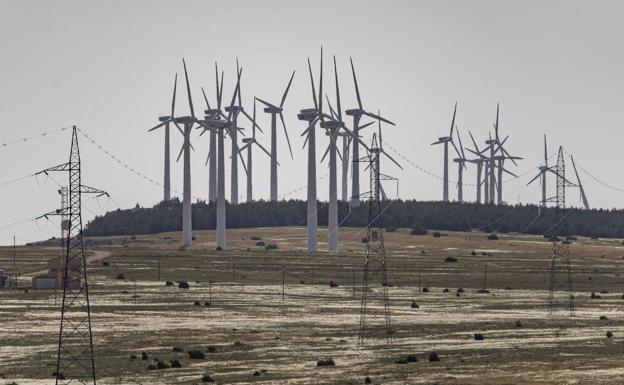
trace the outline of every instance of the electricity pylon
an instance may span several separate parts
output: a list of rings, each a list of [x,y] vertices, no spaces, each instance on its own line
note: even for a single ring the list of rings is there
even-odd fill
[[[548,200],[555,202],[555,223],[553,227],[552,242],[552,253],[549,272],[549,285],[548,314],[551,315],[555,307],[554,292],[556,288],[556,273],[558,269],[558,263],[563,262],[565,265],[567,300],[565,305],[572,317],[575,313],[575,305],[572,286],[571,263],[571,259],[569,247],[569,242],[563,242],[559,237],[565,235],[561,230],[561,226],[566,217],[565,192],[566,187],[570,187],[577,186],[565,179],[565,164],[563,152],[563,147],[559,147],[557,163],[554,171],[556,175],[556,195]]]
[[[69,177],[68,190],[68,201],[66,206],[49,215],[60,215],[62,219],[62,226],[67,230],[67,236],[63,240],[65,246],[62,277],[63,294],[55,376],[57,385],[62,384],[96,384],[95,363],[93,348],[86,262],[83,238],[81,211],[81,194],[109,195],[105,192],[82,184],[81,179],[81,164],[76,127],[74,125],[72,133],[72,138],[69,162],[49,168],[40,172],[46,174],[59,171],[68,172]]]
[[[363,346],[368,338],[376,338],[384,341],[386,348],[390,347],[392,343],[392,334],[388,293],[388,279],[387,279],[381,203],[381,197],[383,190],[381,184],[381,180],[396,180],[396,179],[380,173],[379,162],[380,155],[384,151],[377,142],[377,135],[373,134],[372,144],[368,156],[358,161],[369,163],[367,167],[370,172],[370,192],[361,195],[368,198],[369,207],[368,212],[368,221],[366,243],[366,255],[364,263],[363,285],[362,289],[359,330],[358,345]]]

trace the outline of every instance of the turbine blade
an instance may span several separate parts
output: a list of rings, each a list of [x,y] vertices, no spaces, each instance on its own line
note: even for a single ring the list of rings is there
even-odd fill
[[[326,157],[329,152],[331,144],[330,142],[330,145],[328,145],[324,154],[322,157],[320,162],[322,163]]]
[[[183,153],[184,147],[184,145],[182,145],[179,153],[177,157],[176,162],[178,162]]]
[[[452,120],[451,126],[450,133],[449,137],[452,138],[453,130],[455,123],[456,114],[457,106],[457,102],[455,102],[455,105]]]
[[[321,120],[322,118],[323,110],[322,106],[323,98],[322,99],[323,91],[323,48],[321,45],[320,64],[320,75],[319,82],[318,107],[319,113],[321,116]]]
[[[548,162],[547,147],[546,136],[544,133],[544,156],[545,166],[548,167]]]
[[[203,96],[204,99],[207,106],[207,109],[211,109],[209,102],[204,89],[202,85],[201,89]]]
[[[315,109],[319,110],[318,109],[318,104],[317,100],[315,87],[312,70],[311,67],[310,60],[309,58],[307,59],[308,65],[309,73],[312,91],[313,95],[313,98]]]
[[[183,59],[183,63],[185,75],[187,89],[188,99],[191,115],[194,119],[195,118],[195,114],[192,99],[190,88],[190,86],[187,69],[186,64],[184,58]]]
[[[280,108],[282,108],[284,104],[288,93],[293,80],[295,74],[295,70],[294,69],[288,84],[283,95],[282,100],[281,98]]]
[[[269,151],[263,146],[258,142],[255,142],[262,151],[266,153],[270,158],[271,156],[271,155]],[[279,161],[277,164],[279,165]]]
[[[336,118],[336,113],[333,108],[331,104],[327,94],[326,93],[326,98],[329,108],[330,108],[331,118],[335,120]]]
[[[471,138],[473,144],[477,153],[481,152],[480,151],[474,138],[470,130],[469,133],[469,134]]]
[[[174,83],[174,87],[172,101],[171,113],[170,118],[173,119],[174,115],[175,108],[175,104],[177,89],[177,72],[175,75]]]
[[[545,171],[540,171],[538,174],[527,183],[527,187],[529,185],[537,179],[541,177],[544,172]]]
[[[287,141],[291,157],[291,159],[294,159],[290,142],[287,130],[285,124],[282,112],[279,113],[280,118]]]
[[[381,152],[400,168],[402,171],[403,169],[403,167],[391,156],[384,150],[381,151]]]
[[[274,105],[261,99],[257,97],[254,99],[256,99],[267,106],[267,107],[276,108],[274,109],[279,109],[279,107],[277,107]]]
[[[336,59],[335,54],[333,58],[334,62],[335,81],[336,91],[336,97],[337,99],[336,104],[338,119],[338,121],[342,123],[342,115],[340,98],[339,85],[337,71]]]
[[[153,131],[165,125],[171,121],[172,120],[168,120],[163,122],[162,122],[150,129],[147,131],[149,132]]]
[[[350,58],[350,62],[353,76],[356,93],[358,104],[360,110],[363,110],[363,108],[360,94],[357,80],[354,68],[354,66],[352,58]]]
[[[395,126],[396,125],[395,123],[380,116],[366,111],[363,111],[363,114],[368,116],[376,120],[380,120],[385,123]]]

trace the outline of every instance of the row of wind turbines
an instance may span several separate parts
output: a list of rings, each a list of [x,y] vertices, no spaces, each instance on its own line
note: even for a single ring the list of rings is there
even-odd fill
[[[511,155],[505,147],[510,135],[501,140],[499,133],[500,104],[497,104],[495,121],[493,126],[494,130],[494,137],[490,131],[484,145],[480,148],[469,130],[469,134],[474,148],[463,147],[459,130],[456,125],[457,103],[456,101],[453,111],[449,136],[439,137],[437,141],[430,145],[437,145],[442,144],[444,149],[443,170],[443,188],[442,201],[449,202],[449,143],[453,148],[458,156],[452,160],[458,165],[457,178],[457,202],[464,202],[463,187],[463,173],[467,168],[466,163],[474,164],[476,168],[476,180],[475,187],[476,195],[475,202],[489,204],[504,204],[503,195],[503,172],[517,178],[516,174],[505,168],[505,161],[510,161],[517,167],[517,160],[522,160],[522,157]],[[551,199],[547,195],[547,175],[552,173],[555,177],[559,175],[556,168],[548,165],[548,157],[546,135],[544,135],[544,164],[538,167],[539,173],[526,184],[529,185],[539,178],[541,186],[541,197],[538,204],[544,208]],[[589,209],[589,204],[577,170],[574,158],[570,155],[577,182],[576,184],[565,180],[569,186],[579,187],[581,199],[584,209]],[[467,158],[464,150],[470,152],[473,157]],[[457,139],[459,147],[455,143],[454,133]]]
[[[237,59],[237,82],[229,106],[222,107],[223,89],[223,70],[219,79],[219,69],[215,63],[216,93],[216,106],[211,106],[203,86],[202,92],[206,106],[203,119],[196,117],[186,63],[183,58],[183,64],[190,115],[175,116],[177,85],[177,73],[174,80],[174,87],[170,115],[159,117],[159,123],[148,131],[164,128],[164,200],[171,200],[170,165],[170,129],[177,129],[184,138],[177,160],[183,159],[183,227],[182,246],[192,245],[191,165],[190,154],[194,149],[191,143],[191,135],[194,129],[200,129],[199,137],[208,132],[209,148],[207,160],[208,170],[209,202],[216,202],[217,212],[217,226],[216,246],[222,249],[226,248],[225,163],[225,139],[227,135],[231,142],[230,203],[238,204],[238,159],[247,174],[247,201],[253,201],[252,150],[254,144],[270,158],[270,200],[278,200],[277,168],[279,164],[277,156],[277,117],[279,117],[292,159],[292,149],[283,115],[283,108],[296,71],[291,75],[279,104],[274,104],[255,96],[252,117],[243,109],[240,82],[242,71]],[[379,132],[379,151],[400,167],[399,163],[383,150],[381,142],[381,121],[394,126],[394,123],[376,114],[364,110],[352,59],[350,62],[357,99],[357,107],[345,111],[353,120],[353,126],[349,129],[343,119],[336,58],[333,58],[336,96],[334,110],[328,95],[323,93],[323,51],[321,47],[319,87],[317,96],[310,59],[308,65],[314,107],[302,109],[297,117],[308,125],[301,136],[305,136],[304,148],[308,148],[308,183],[307,188],[308,208],[307,227],[309,251],[318,251],[317,225],[316,148],[316,133],[317,125],[328,138],[329,142],[321,161],[329,157],[328,251],[338,251],[338,224],[337,157],[342,159],[342,201],[350,201],[353,206],[359,205],[359,172],[360,146],[369,151],[368,146],[361,140],[360,131],[374,122],[361,124],[362,117],[366,116],[378,120]],[[270,150],[266,149],[256,138],[256,130],[263,132],[256,120],[256,107],[257,101],[264,105],[263,111],[271,116]],[[245,135],[243,128],[239,126],[239,118],[241,114],[250,122],[252,137],[244,137],[239,147],[238,134]],[[352,195],[348,196],[348,170],[352,158]],[[324,96],[329,108],[329,114],[323,111]],[[338,141],[341,137],[343,147],[338,149]],[[247,155],[246,164],[243,156],[245,151]]]

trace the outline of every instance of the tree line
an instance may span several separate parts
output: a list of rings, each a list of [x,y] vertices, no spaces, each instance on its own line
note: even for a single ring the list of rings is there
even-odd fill
[[[538,207],[534,205],[488,205],[469,203],[405,200],[382,201],[383,213],[381,221],[382,227],[423,228],[434,230],[463,231],[476,230],[501,233],[514,232],[549,235],[555,231],[555,222],[559,222],[556,230],[558,235],[574,235],[611,238],[624,238],[624,210],[614,209],[600,209],[584,210],[573,208],[557,213],[555,208],[542,208],[538,218]],[[178,198],[167,201],[163,201],[150,208],[136,207],[132,209],[111,211],[94,219],[85,226],[85,236],[133,235],[177,231],[181,231],[182,221],[182,203]],[[262,201],[227,206],[227,228],[241,228],[287,226],[306,226],[307,202],[299,200],[279,201]],[[365,227],[369,221],[368,204],[363,202],[356,208],[350,209],[348,202],[339,202],[339,219],[345,227]],[[216,229],[216,204],[203,201],[194,202],[192,220],[194,229]],[[328,208],[327,202],[319,202],[318,226],[327,226]]]

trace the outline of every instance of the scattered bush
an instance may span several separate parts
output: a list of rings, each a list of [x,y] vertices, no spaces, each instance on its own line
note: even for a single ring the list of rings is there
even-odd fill
[[[489,294],[490,292],[489,290],[485,289],[480,289],[476,291],[476,293],[483,294]]]
[[[458,288],[457,291],[457,293],[463,293],[464,291],[464,289],[462,288]]]
[[[172,350],[174,352],[183,352],[183,349],[178,347],[173,347]]]
[[[471,253],[472,256],[476,256],[476,252],[473,250]]]
[[[608,320],[608,317],[604,315],[602,315],[598,318],[601,320]]]
[[[591,299],[601,299],[601,296],[600,295],[595,293],[596,292],[592,292],[590,296]]]
[[[497,234],[493,233],[491,235],[490,233],[487,237],[488,240],[498,240],[499,238]]]
[[[423,226],[419,224],[414,224],[416,225],[413,225],[410,231],[410,234],[413,235],[426,235],[428,232]]]
[[[368,243],[368,239],[365,237],[363,237],[361,241],[362,244],[366,244]]]
[[[422,290],[423,293],[428,293],[429,291],[429,289],[427,287],[423,287]]]
[[[217,351],[216,347],[212,346],[210,346],[207,348],[207,352],[210,353],[215,353]]]
[[[142,360],[146,360],[148,359],[148,355],[144,350],[141,355],[142,355]]]
[[[438,238],[441,237],[441,233],[437,231],[433,232],[432,234],[434,238]]]
[[[179,281],[178,287],[181,289],[189,289],[190,287],[190,286],[187,281]]]
[[[607,331],[606,336],[607,338],[611,338],[615,335],[610,331]]]
[[[436,352],[433,352],[429,355],[428,360],[430,362],[436,362],[440,361],[440,360]]]
[[[134,354],[132,355],[130,355],[130,359],[132,360],[136,360],[138,357]]]
[[[152,364],[149,364],[147,367],[148,370],[154,370],[156,369],[156,365]]]
[[[409,354],[411,355],[407,355],[406,360],[411,363],[418,362],[417,356],[413,354]]]
[[[277,245],[273,244],[269,244],[265,246],[265,250],[274,250],[278,249]]]
[[[444,290],[443,288],[443,293],[448,293],[449,291],[448,287],[447,289],[446,287]]]
[[[182,366],[179,360],[177,359],[173,359],[175,360],[171,360],[170,363],[171,368],[181,368]]]
[[[329,285],[331,288],[335,288],[339,287],[339,284],[334,282],[332,279],[329,284]]]
[[[335,366],[335,363],[332,357],[328,359],[322,359],[317,361],[317,365],[318,367],[327,366]]]
[[[102,266],[110,266],[110,263],[107,261],[102,261]]]
[[[65,377],[63,372],[62,372],[57,373],[55,372],[51,375],[57,379],[64,380],[65,378]]]
[[[165,286],[174,286],[174,283],[171,281],[166,281]]]
[[[156,366],[157,369],[169,369],[171,366],[163,361],[162,360],[158,360],[160,361],[157,361]]]
[[[201,302],[199,301],[194,301],[194,306],[201,306]]]
[[[458,259],[457,258],[452,256],[449,256],[445,258],[445,262],[456,263],[458,262]]]
[[[257,236],[253,236],[249,238],[251,239],[249,240],[259,241],[263,238]]]
[[[397,360],[394,362],[397,364],[406,364],[409,362],[404,358],[402,358]]]
[[[474,333],[474,340],[475,340],[479,341],[484,340],[484,336],[480,333]]]
[[[204,383],[210,383],[214,382],[210,375],[206,374],[205,373],[202,377],[201,381]]]
[[[215,250],[217,251],[221,251],[224,249],[220,246],[217,246]]]
[[[419,305],[414,301],[413,300],[410,306],[411,308],[415,309],[419,308]]]
[[[396,230],[396,227],[389,227],[384,230],[387,232],[396,232],[397,228]]]
[[[608,294],[608,291],[607,290],[603,290],[599,293],[604,294]]]
[[[119,273],[116,277],[116,279],[121,280],[125,280],[125,275],[123,273]]]
[[[520,320],[516,320],[515,323],[515,327],[519,328],[523,326],[521,321]]]
[[[262,374],[258,371],[255,371],[253,374],[253,376],[259,376]]]
[[[265,242],[261,241],[259,242],[258,243],[257,241],[256,246],[262,247],[266,245]]]
[[[209,301],[205,301],[204,304],[205,308],[206,307],[212,306],[211,305]]]
[[[372,382],[371,378],[367,376],[366,378],[365,376],[364,383],[367,384],[372,384]]]
[[[205,359],[205,355],[202,351],[198,350],[189,350],[188,353],[190,359]]]

